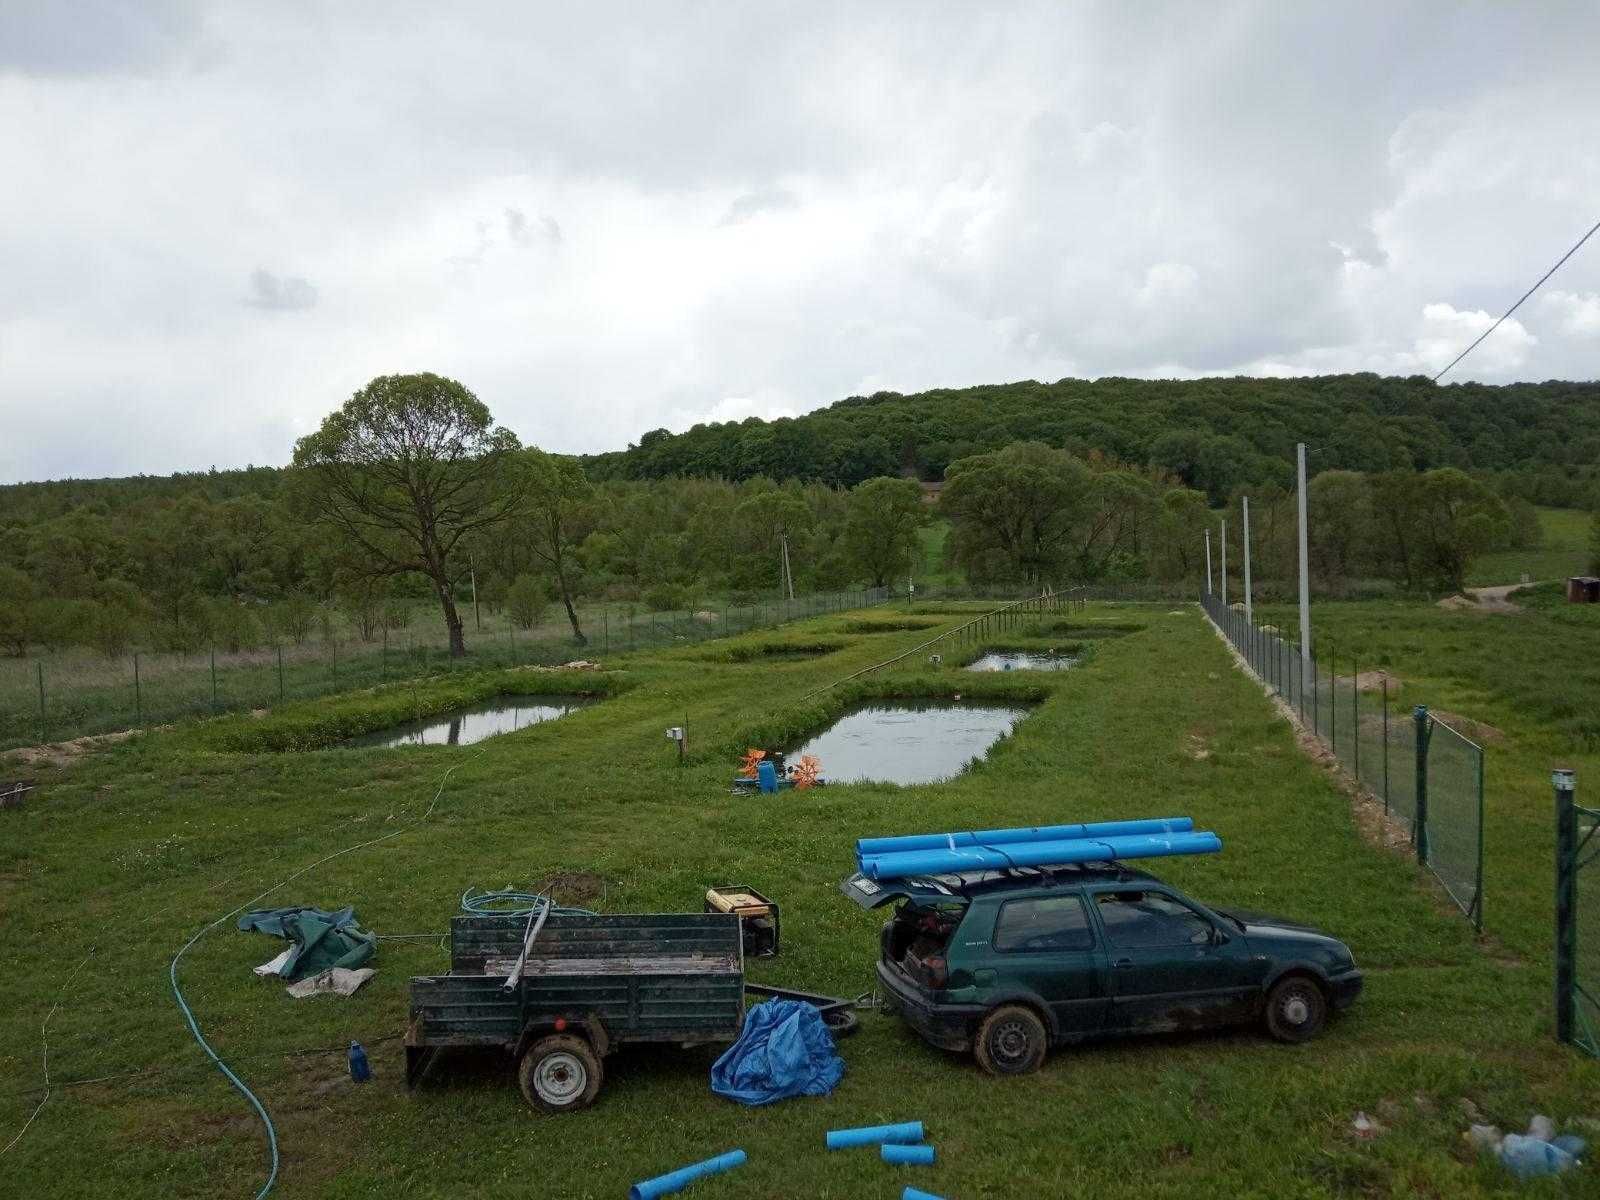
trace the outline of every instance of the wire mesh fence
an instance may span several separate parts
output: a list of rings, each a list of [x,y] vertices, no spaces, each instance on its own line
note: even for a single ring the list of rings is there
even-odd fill
[[[184,718],[250,710],[404,679],[459,671],[560,663],[583,657],[607,657],[640,649],[661,648],[774,627],[790,621],[882,604],[893,597],[886,587],[814,594],[745,605],[714,605],[678,612],[642,612],[611,608],[583,614],[584,645],[562,629],[522,630],[504,619],[468,632],[469,655],[452,658],[442,637],[410,630],[378,630],[370,640],[327,632],[304,639],[233,651],[209,647],[183,652],[140,652],[109,658],[85,651],[0,660],[0,750],[170,722]]]
[[[1224,605],[1215,593],[1203,593],[1201,606],[1271,692],[1276,693],[1315,737],[1336,757],[1343,771],[1383,805],[1388,820],[1406,830],[1420,863],[1428,867],[1467,917],[1481,930],[1483,918],[1483,750],[1422,707],[1400,712],[1391,702],[1388,677],[1379,671],[1364,676],[1352,662],[1344,675],[1337,664],[1307,656],[1273,627],[1254,625],[1240,608]]]
[[[1556,991],[1556,1034],[1559,1041],[1571,1044],[1593,1057],[1600,1057],[1600,865],[1600,811],[1575,803],[1576,774],[1562,768],[1553,773],[1556,799]]]

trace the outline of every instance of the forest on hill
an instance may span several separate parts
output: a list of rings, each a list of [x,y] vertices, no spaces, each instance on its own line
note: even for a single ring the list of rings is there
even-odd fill
[[[1310,470],[1389,471],[1451,467],[1493,478],[1497,491],[1554,507],[1590,507],[1600,478],[1600,383],[1564,382],[1491,386],[1473,383],[1438,386],[1427,378],[1358,374],[1291,379],[1209,378],[1185,381],[1114,378],[1019,383],[850,398],[797,418],[698,425],[680,435],[656,429],[626,449],[587,458],[586,467],[595,479],[656,479],[677,476],[795,479],[847,487],[873,476],[905,474],[936,482],[954,461],[1020,441],[1040,441],[1085,457],[1093,451],[1120,462],[1158,468],[1219,504],[1240,485],[1292,485],[1294,446],[1302,440],[1314,449]]]
[[[301,639],[332,618],[369,640],[425,604],[444,612],[457,653],[464,642],[456,599],[467,587],[529,628],[557,604],[580,641],[579,605],[598,601],[680,611],[713,596],[740,603],[793,586],[799,592],[903,581],[919,554],[918,530],[933,520],[949,521],[948,566],[973,583],[1030,586],[1156,580],[1187,588],[1203,576],[1206,531],[1219,551],[1223,514],[1236,555],[1243,495],[1251,496],[1258,582],[1289,579],[1294,557],[1291,451],[1297,438],[1312,443],[1311,550],[1315,585],[1331,593],[1369,587],[1414,593],[1459,590],[1474,555],[1535,545],[1541,533],[1531,502],[1592,508],[1600,448],[1600,387],[1572,384],[1436,388],[1430,382],[1358,376],[1316,380],[1069,381],[854,399],[799,419],[697,427],[680,436],[657,432],[625,451],[578,460],[522,446],[465,387],[434,375],[378,378],[296,447],[296,465],[112,480],[65,480],[0,488],[0,653],[83,645],[114,657],[140,646],[177,650]],[[447,461],[411,462],[407,448],[377,451],[348,444],[358,426],[374,437],[408,424],[384,418],[405,411],[450,416],[438,428],[473,431]],[[908,474],[944,481],[937,505]]]

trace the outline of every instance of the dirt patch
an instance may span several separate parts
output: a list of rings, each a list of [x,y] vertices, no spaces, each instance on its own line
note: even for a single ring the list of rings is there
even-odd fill
[[[126,730],[106,734],[87,736],[56,743],[50,743],[16,749],[0,754],[0,761],[14,762],[29,766],[44,765],[60,768],[68,766],[78,758],[130,738],[139,730]]]
[[[1185,736],[1183,745],[1184,753],[1194,761],[1205,761],[1211,757],[1211,752],[1207,739],[1200,734],[1191,732]]]
[[[602,899],[606,890],[606,882],[603,877],[592,872],[556,872],[538,883],[535,890],[553,897],[557,904],[585,906]]]
[[[1464,595],[1458,594],[1442,598],[1437,603],[1437,607],[1452,611],[1481,611],[1480,607],[1476,600]]]
[[[1370,671],[1357,674],[1355,678],[1357,689],[1362,692],[1382,692],[1386,686],[1389,693],[1393,694],[1399,691],[1402,685],[1401,679],[1383,671]]]
[[[1442,709],[1429,709],[1431,715],[1463,735],[1481,744],[1501,744],[1507,739],[1504,731],[1490,724]]]

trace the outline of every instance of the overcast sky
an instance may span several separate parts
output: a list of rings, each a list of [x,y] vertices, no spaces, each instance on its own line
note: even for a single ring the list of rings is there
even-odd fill
[[[294,442],[373,375],[428,370],[459,378],[525,441],[563,452],[618,448],[653,427],[806,411],[851,394],[1070,376],[1438,370],[1600,217],[1600,4],[1063,4],[479,4],[2,0],[0,33],[0,481],[286,462]],[[1451,377],[1594,379],[1600,344],[1600,237]]]

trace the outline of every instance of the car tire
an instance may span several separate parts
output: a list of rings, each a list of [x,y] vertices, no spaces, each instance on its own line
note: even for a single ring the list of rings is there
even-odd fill
[[[1328,1009],[1327,999],[1321,987],[1312,979],[1303,975],[1292,975],[1276,983],[1268,994],[1265,1011],[1266,1027],[1271,1036],[1283,1042],[1296,1043],[1307,1041],[1319,1034],[1325,1026]]]
[[[604,1078],[600,1060],[586,1039],[569,1035],[546,1036],[532,1044],[523,1055],[518,1068],[518,1082],[525,1099],[536,1110],[552,1114],[575,1111],[591,1105],[599,1092]]]
[[[985,1072],[997,1076],[1015,1076],[1033,1072],[1041,1066],[1048,1048],[1048,1031],[1037,1013],[1023,1005],[1004,1005],[989,1013],[980,1024],[975,1040],[974,1051],[978,1063]]]

